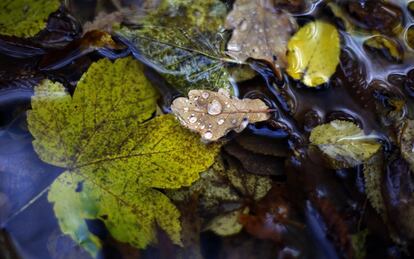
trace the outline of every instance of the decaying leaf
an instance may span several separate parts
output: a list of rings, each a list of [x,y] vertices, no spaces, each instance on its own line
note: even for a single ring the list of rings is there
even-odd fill
[[[365,135],[363,131],[355,124],[349,121],[335,120],[329,123],[318,126],[313,129],[310,136],[310,140],[313,145],[317,146],[324,155],[329,158],[329,163],[332,168],[336,169],[353,167],[362,163],[362,162],[367,160],[379,150],[381,146],[377,141],[375,135]]]
[[[243,226],[239,223],[239,218],[241,214],[243,214],[242,210],[237,210],[224,214],[220,215],[216,217],[212,220],[209,223],[206,227],[205,230],[210,230],[217,234],[217,235],[224,236],[228,236],[233,235],[238,233],[242,230]]]
[[[203,89],[218,90],[219,88],[232,89],[229,79],[229,75],[225,67],[226,63],[239,63],[224,54],[224,45],[227,38],[226,34],[218,33],[220,26],[223,22],[226,12],[226,7],[221,1],[215,0],[202,1],[198,0],[190,3],[186,1],[165,1],[161,8],[138,21],[138,28],[131,29],[124,27],[116,32],[134,49],[133,53],[135,57],[153,68],[167,79],[169,83],[184,94],[193,89]]]
[[[257,201],[263,198],[271,188],[271,180],[267,177],[254,175],[242,170],[233,167],[225,168],[221,160],[217,159],[214,165],[208,170],[200,175],[200,179],[194,183],[191,187],[167,192],[168,196],[173,200],[179,202],[187,202],[192,195],[198,195],[199,203],[199,212],[203,215],[211,217],[223,214],[243,208],[243,206],[251,201]]]
[[[249,58],[264,60],[278,68],[284,68],[286,65],[286,53],[288,40],[295,31],[297,27],[296,21],[292,18],[290,14],[280,9],[275,8],[272,1],[268,0],[237,0],[233,6],[233,10],[228,14],[225,27],[233,30],[232,36],[227,46],[227,54],[244,63]]]
[[[171,106],[172,111],[178,118],[182,125],[200,134],[204,140],[211,141],[217,140],[225,135],[232,130],[240,133],[250,123],[260,122],[268,119],[270,115],[268,106],[261,99],[250,99],[246,98],[241,100],[236,97],[231,97],[228,91],[221,89],[217,92],[206,90],[191,90],[188,94],[188,98],[180,97],[174,100]]]
[[[25,38],[32,37],[39,33],[42,30],[46,28],[47,20],[50,14],[58,10],[60,5],[61,0],[2,0],[0,3],[0,35],[23,37]]]
[[[402,156],[408,163],[410,165],[410,169],[413,173],[414,171],[414,120],[406,120],[402,125],[400,134],[399,139],[400,148]]]
[[[288,44],[288,53],[287,58],[288,62],[287,73],[293,78],[301,81],[306,85],[310,87],[314,87],[327,82],[334,73],[339,62],[340,50],[340,41],[339,34],[335,26],[323,21],[318,20],[313,22],[310,22],[300,29],[290,40]]]
[[[171,238],[174,243],[180,244],[180,233],[179,212],[161,192],[151,188],[176,188],[189,185],[199,178],[199,172],[205,171],[213,162],[218,150],[218,145],[204,145],[199,141],[197,136],[182,128],[172,115],[164,115],[151,119],[156,109],[157,94],[143,74],[141,65],[131,58],[117,59],[114,63],[105,58],[93,64],[80,80],[72,98],[61,84],[46,80],[36,87],[31,109],[28,113],[28,126],[34,138],[33,145],[40,158],[47,163],[67,169],[52,185],[48,198],[53,204],[62,232],[69,235],[94,256],[98,253],[101,241],[87,228],[86,219],[100,219],[115,239],[142,248],[156,241],[154,226],[158,224]]]

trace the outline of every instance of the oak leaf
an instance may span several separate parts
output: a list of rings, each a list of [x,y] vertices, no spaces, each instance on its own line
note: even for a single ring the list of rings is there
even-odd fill
[[[290,14],[280,9],[275,8],[271,0],[237,0],[233,6],[233,10],[228,14],[225,27],[233,30],[232,36],[227,46],[227,54],[232,57],[241,62],[245,62],[249,58],[267,61],[278,69],[286,67],[286,58],[287,44],[290,37],[296,30],[297,26],[296,22]]]
[[[200,134],[205,141],[215,141],[222,137],[232,130],[240,133],[250,123],[264,121],[270,118],[269,108],[261,99],[252,99],[246,98],[241,100],[236,97],[231,97],[228,91],[221,89],[217,92],[206,90],[191,90],[188,94],[188,98],[182,97],[176,98],[172,103],[171,108],[173,112],[180,121],[182,125]]]
[[[72,97],[61,84],[46,80],[36,87],[31,109],[28,113],[28,126],[34,138],[33,145],[40,158],[47,163],[67,169],[52,184],[48,197],[54,208],[62,232],[69,235],[90,253],[96,256],[101,246],[100,239],[88,230],[86,220],[100,219],[115,239],[142,248],[156,241],[155,224],[159,225],[171,238],[175,244],[180,244],[180,231],[179,212],[166,196],[159,191],[151,188],[176,188],[189,185],[199,178],[199,172],[205,171],[213,162],[218,150],[218,145],[204,145],[198,140],[197,136],[182,128],[172,115],[164,115],[151,119],[156,109],[157,93],[143,74],[143,67],[132,58],[118,59],[113,63],[107,59],[103,59],[93,64],[80,80]]]
[[[362,163],[370,158],[380,149],[381,145],[377,141],[375,135],[365,135],[363,131],[355,124],[349,121],[335,120],[329,123],[317,126],[312,131],[310,137],[310,142],[314,145],[329,159],[329,163],[332,168],[336,169],[353,167]]]

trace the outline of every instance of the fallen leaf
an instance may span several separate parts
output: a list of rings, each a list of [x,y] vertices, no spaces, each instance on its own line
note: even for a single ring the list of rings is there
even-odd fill
[[[49,15],[58,10],[61,3],[59,0],[2,0],[0,3],[0,35],[13,36],[27,38],[32,37],[39,33],[42,30],[46,28],[47,22]]]
[[[283,175],[284,171],[284,157],[276,157],[269,155],[257,154],[245,149],[235,142],[231,142],[226,145],[223,148],[226,153],[235,158],[240,162],[244,169],[246,169],[249,173],[253,174],[262,175]]]
[[[243,226],[238,222],[239,220],[240,215],[244,213],[240,210],[236,210],[225,214],[220,215],[211,220],[205,229],[206,230],[210,230],[217,234],[217,235],[224,236],[228,236],[233,235],[238,233],[242,230]]]
[[[310,22],[300,29],[290,40],[288,44],[288,53],[287,58],[288,62],[287,73],[293,78],[301,81],[306,85],[310,87],[314,87],[329,81],[329,79],[334,73],[339,62],[340,50],[340,41],[339,34],[335,26],[323,21],[318,20],[313,22]]]
[[[218,0],[212,0],[204,1],[198,0],[189,4],[184,1],[167,1],[161,8],[138,21],[138,28],[131,29],[124,27],[117,31],[126,44],[132,47],[134,56],[139,60],[159,72],[169,83],[183,94],[194,88],[216,90],[220,88],[231,89],[230,77],[226,69],[226,63],[240,63],[224,54],[224,45],[228,36],[224,33],[218,33],[226,13],[226,6]]]
[[[221,89],[217,92],[206,90],[191,90],[188,94],[188,98],[182,97],[176,98],[173,102],[171,106],[172,111],[180,121],[182,125],[200,134],[205,141],[215,141],[222,137],[232,130],[240,133],[250,123],[264,121],[270,118],[270,109],[261,99],[252,99],[246,98],[241,100],[236,97],[231,97],[228,91]]]
[[[402,125],[398,141],[399,141],[401,153],[403,158],[407,161],[410,166],[410,170],[414,172],[414,135],[414,120],[405,120],[403,124]]]
[[[349,121],[335,120],[329,123],[318,126],[313,129],[310,136],[310,142],[314,145],[329,159],[329,163],[332,168],[336,169],[353,167],[362,163],[370,158],[379,150],[381,146],[377,141],[375,135],[365,135],[363,131],[355,124]]]
[[[169,191],[167,194],[172,200],[186,203],[194,194],[198,195],[199,207],[199,213],[206,217],[213,217],[240,209],[253,201],[257,201],[263,198],[271,188],[271,180],[267,177],[250,174],[240,168],[236,168],[231,164],[229,168],[225,168],[222,159],[217,159],[213,166],[205,172],[201,174],[200,179],[191,186],[192,187]]]
[[[368,199],[371,205],[381,216],[385,216],[385,207],[384,202],[381,191],[381,183],[383,175],[384,157],[382,153],[377,153],[364,163],[363,171],[365,183],[365,191]]]
[[[290,14],[280,9],[275,8],[271,0],[236,0],[233,6],[233,10],[227,16],[225,27],[233,30],[232,36],[227,45],[227,54],[232,57],[241,62],[245,62],[249,58],[264,60],[273,65],[276,69],[280,69],[286,67],[286,58],[287,44],[290,37],[296,30],[297,26],[296,22]]]
[[[34,138],[33,147],[44,162],[67,169],[52,184],[48,198],[53,204],[62,232],[69,235],[93,255],[97,255],[100,248],[100,240],[87,228],[86,219],[100,219],[116,240],[141,248],[156,241],[155,222],[168,234],[175,244],[181,244],[180,231],[179,212],[166,196],[159,191],[151,188],[177,188],[189,185],[199,178],[199,172],[205,171],[212,164],[219,149],[218,145],[204,145],[192,134],[182,128],[172,115],[164,115],[151,119],[156,109],[157,93],[143,74],[143,66],[131,58],[123,58],[113,62],[103,59],[93,64],[80,80],[72,97],[61,84],[46,80],[36,87],[31,109],[28,113],[28,126]]]

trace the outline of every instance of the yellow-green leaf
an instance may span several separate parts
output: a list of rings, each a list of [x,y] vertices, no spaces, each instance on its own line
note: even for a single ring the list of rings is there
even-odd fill
[[[0,3],[0,35],[23,37],[25,38],[34,36],[46,27],[48,16],[59,9],[60,4],[60,0],[2,0]]]
[[[313,145],[317,146],[322,153],[330,160],[330,166],[336,169],[343,168],[353,167],[362,163],[362,162],[367,160],[379,150],[381,146],[377,141],[375,135],[365,135],[363,131],[355,124],[348,121],[334,120],[329,123],[318,126],[313,129],[310,136],[310,140]]]
[[[92,254],[97,255],[101,242],[86,228],[85,219],[100,219],[106,226],[112,236],[120,241],[142,248],[155,241],[154,227],[156,222],[169,235],[174,243],[180,244],[180,233],[179,212],[162,193],[151,188],[178,188],[182,186],[188,186],[199,178],[199,173],[206,170],[213,162],[219,149],[218,145],[206,145],[200,142],[198,136],[182,128],[172,115],[164,115],[151,119],[156,109],[157,94],[143,74],[143,67],[131,57],[113,62],[103,59],[92,65],[80,80],[72,98],[62,85],[46,80],[35,88],[35,94],[32,100],[32,110],[28,112],[28,126],[34,138],[33,145],[40,158],[47,163],[66,168],[66,172],[53,182],[48,198],[53,203],[62,231],[76,240]]]
[[[310,87],[314,87],[327,82],[334,73],[339,62],[340,50],[340,41],[339,34],[335,26],[323,21],[315,21],[307,24],[298,31],[290,40],[288,44],[288,54],[287,58],[288,62],[287,73],[293,78],[301,81],[306,85]]]

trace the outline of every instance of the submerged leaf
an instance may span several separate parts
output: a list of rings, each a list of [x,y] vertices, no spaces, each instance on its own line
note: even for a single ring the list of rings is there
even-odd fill
[[[231,89],[228,72],[225,68],[226,62],[238,63],[224,54],[224,45],[227,35],[218,33],[220,26],[223,22],[226,11],[225,5],[217,0],[208,1],[196,1],[189,4],[184,1],[173,1],[164,3],[164,7],[150,14],[138,22],[139,26],[135,30],[124,27],[116,32],[125,40],[127,44],[133,47],[135,57],[153,68],[164,76],[169,83],[183,93],[185,93],[194,88],[216,90],[220,88]]]
[[[2,0],[0,3],[0,35],[23,37],[25,38],[32,37],[39,33],[41,30],[45,29],[49,15],[58,10],[60,4],[60,0]]]
[[[314,87],[327,82],[334,73],[339,62],[340,48],[340,40],[338,31],[334,26],[326,22],[321,21],[317,21],[308,23],[297,32],[290,40],[288,44],[288,53],[287,57],[288,61],[287,73],[293,78],[301,81],[309,87]]]
[[[202,90],[191,90],[188,94],[188,98],[181,97],[174,100],[171,106],[172,111],[179,119],[182,125],[200,134],[204,140],[211,141],[217,140],[227,134],[229,131],[234,130],[240,133],[248,124],[263,121],[269,119],[270,115],[268,106],[261,99],[250,99],[246,98],[241,100],[235,97],[231,97],[227,91],[221,89],[217,92]]]
[[[410,169],[413,173],[414,171],[414,121],[412,120],[406,120],[403,124],[401,130],[399,138],[400,147],[402,156],[408,163],[410,165]]]
[[[218,145],[207,146],[199,142],[196,135],[190,133],[181,127],[171,115],[165,115],[149,120],[155,111],[157,94],[143,74],[141,65],[129,57],[112,62],[104,59],[93,64],[80,80],[72,98],[61,84],[45,81],[35,88],[35,95],[32,99],[32,110],[28,112],[29,129],[34,137],[33,144],[42,161],[68,169],[52,185],[48,198],[54,205],[54,209],[63,232],[70,235],[92,254],[96,255],[101,243],[87,228],[85,219],[100,219],[106,226],[113,237],[120,241],[142,248],[155,241],[155,222],[168,233],[174,243],[180,244],[180,235],[179,212],[162,193],[150,188],[176,188],[189,185],[199,178],[199,172],[206,170],[213,162],[218,150]]]
[[[249,58],[264,60],[280,69],[286,67],[286,58],[287,44],[289,39],[296,29],[297,26],[295,21],[290,14],[279,9],[274,8],[273,3],[269,0],[237,0],[233,6],[233,10],[228,14],[226,22],[226,27],[233,30],[232,36],[227,46],[227,54],[233,57],[239,61],[244,62]]]
[[[384,216],[385,210],[385,206],[381,191],[381,181],[383,172],[383,168],[384,164],[383,161],[384,157],[382,153],[377,153],[364,163],[363,173],[364,175],[366,194],[369,201],[374,209],[382,216]]]
[[[330,166],[336,169],[343,168],[353,167],[362,163],[362,162],[367,160],[379,150],[381,146],[376,140],[375,135],[365,135],[361,129],[355,124],[348,121],[334,120],[329,123],[318,126],[313,129],[310,136],[310,140],[313,145],[317,146],[322,153],[329,158]]]
[[[241,209],[224,214],[220,215],[216,217],[211,221],[209,223],[205,230],[210,230],[217,234],[217,235],[224,236],[228,236],[233,235],[238,233],[242,230],[243,226],[238,222],[239,218],[242,213]]]

